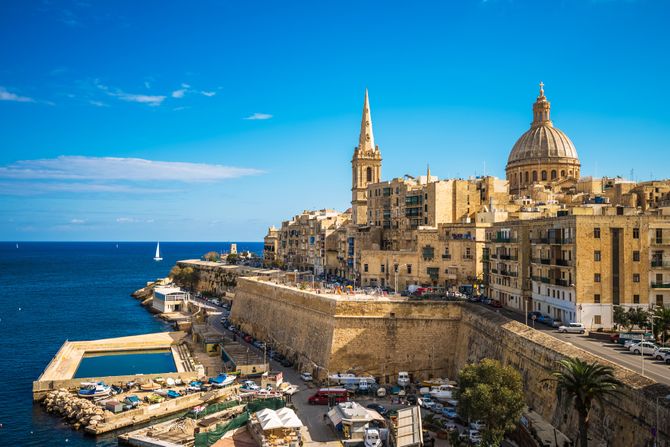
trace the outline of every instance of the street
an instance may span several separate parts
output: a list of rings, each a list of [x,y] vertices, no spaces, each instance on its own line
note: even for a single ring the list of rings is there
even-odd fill
[[[536,322],[534,326],[535,329],[560,340],[599,356],[638,373],[642,373],[642,360],[641,356],[633,354],[621,345],[598,339],[591,338],[586,335],[573,334],[567,333],[559,333],[555,328]],[[651,358],[651,356],[645,356],[644,361],[644,376],[663,384],[670,385],[670,366]],[[495,309],[489,306],[477,303],[471,303],[471,305],[478,305],[486,308],[493,312],[498,311],[505,316],[518,322],[525,323],[525,316],[507,309]],[[532,323],[530,319],[528,324],[532,327]]]

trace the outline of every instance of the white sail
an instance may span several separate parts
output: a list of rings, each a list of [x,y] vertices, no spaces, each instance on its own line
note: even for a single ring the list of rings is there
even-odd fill
[[[157,243],[156,251],[155,255],[154,260],[158,261],[162,260],[162,258],[160,254],[160,242]]]

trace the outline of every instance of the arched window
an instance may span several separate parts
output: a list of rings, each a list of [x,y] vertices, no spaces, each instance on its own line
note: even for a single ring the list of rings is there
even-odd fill
[[[565,170],[561,170],[561,176],[563,179],[566,175],[566,171]]]
[[[372,182],[372,169],[371,167],[367,167],[366,172],[366,176],[367,182]]]
[[[570,171],[569,169],[568,174],[571,178],[573,174],[571,169]]]
[[[525,173],[525,183],[528,183],[529,181],[529,173],[527,170]]]
[[[538,180],[538,176],[537,171],[532,171],[532,181],[535,182]]]
[[[557,178],[557,172],[556,170],[552,170],[551,173],[551,179],[554,180]]]
[[[542,181],[546,181],[547,179],[547,172],[548,171],[545,170],[541,171],[541,177]]]

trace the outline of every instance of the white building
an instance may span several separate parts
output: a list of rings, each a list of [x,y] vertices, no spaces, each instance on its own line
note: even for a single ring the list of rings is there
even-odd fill
[[[153,308],[162,313],[179,312],[185,307],[185,303],[189,298],[189,293],[177,287],[169,286],[161,286],[154,288],[153,299]]]

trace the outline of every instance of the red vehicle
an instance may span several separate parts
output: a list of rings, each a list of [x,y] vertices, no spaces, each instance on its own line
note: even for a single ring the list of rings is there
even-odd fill
[[[495,308],[501,308],[503,307],[500,301],[494,300],[491,302],[491,306]]]
[[[248,335],[244,337],[244,341],[248,343],[251,343],[253,341],[253,337],[250,335]]]
[[[330,401],[335,404],[335,403],[346,402],[348,399],[348,391],[344,388],[323,388],[318,390],[316,394],[308,398],[308,403],[312,405],[328,405]]]

